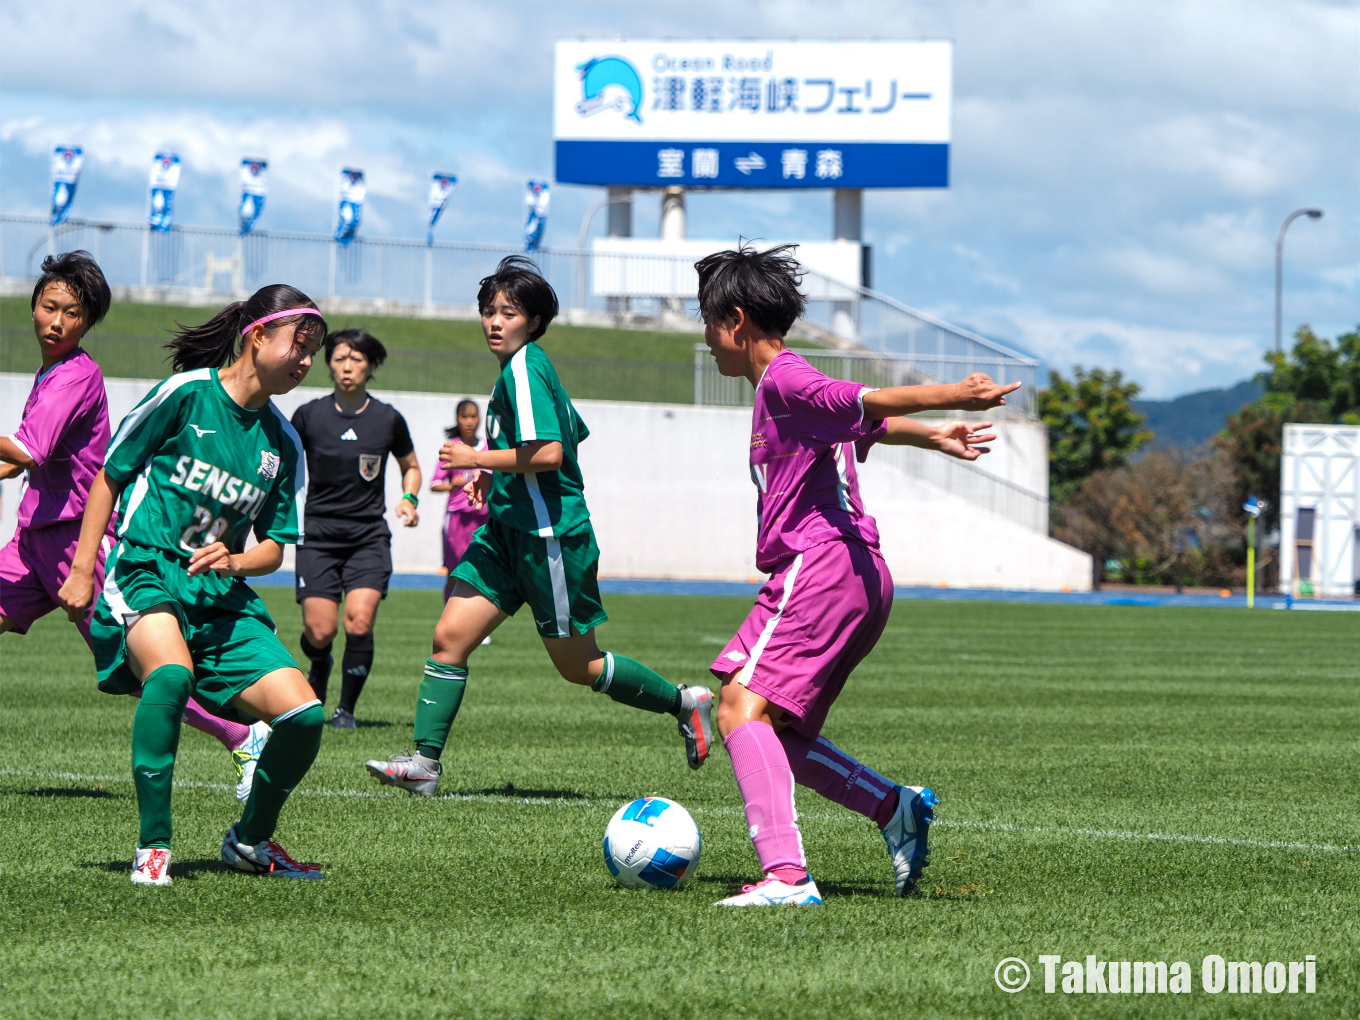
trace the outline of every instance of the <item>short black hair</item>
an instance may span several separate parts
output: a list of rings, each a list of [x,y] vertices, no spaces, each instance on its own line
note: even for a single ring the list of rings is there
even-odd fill
[[[475,399],[469,398],[461,398],[456,405],[455,418],[460,417],[464,408],[470,406],[477,412],[480,419],[480,407]],[[455,419],[455,423],[446,427],[444,431],[447,438],[457,438],[460,434],[460,428]]]
[[[329,333],[325,338],[324,347],[327,364],[331,359],[335,349],[339,344],[346,344],[364,356],[370,364],[369,377],[386,361],[387,353],[385,346],[375,337],[362,328],[352,328]]]
[[[106,316],[111,304],[111,292],[103,272],[90,254],[82,249],[55,256],[46,256],[41,264],[41,274],[32,292],[31,309],[36,309],[36,304],[45,288],[52,283],[65,284],[79,300],[86,317],[86,331],[90,330]]]
[[[479,312],[486,314],[497,294],[502,292],[531,319],[537,316],[540,325],[530,335],[530,340],[537,340],[546,333],[549,324],[558,315],[559,303],[554,290],[531,260],[521,255],[512,255],[501,260],[494,273],[480,280],[478,296]]]
[[[802,278],[802,269],[793,254],[797,246],[787,243],[759,252],[743,241],[736,249],[716,252],[694,263],[699,276],[699,311],[705,323],[730,321],[741,308],[753,324],[763,331],[785,336],[805,310],[806,300],[799,288]]]

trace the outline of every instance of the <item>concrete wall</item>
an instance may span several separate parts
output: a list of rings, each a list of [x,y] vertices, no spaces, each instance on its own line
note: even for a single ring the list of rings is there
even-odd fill
[[[759,576],[755,566],[755,495],[748,469],[750,410],[581,400],[577,406],[593,433],[579,451],[601,554],[601,573],[607,576],[745,580]],[[1092,568],[1086,555],[871,460],[860,469],[866,504],[879,521],[885,555],[898,583],[1047,590],[1088,590]],[[446,425],[453,421],[456,396],[375,390],[407,417],[427,484]],[[405,530],[392,518],[394,564],[399,571],[428,572],[438,570],[444,496],[424,492],[419,527]],[[1002,437],[988,463],[994,472],[1030,488],[1042,431],[1029,422],[1000,425]],[[10,434],[18,425],[32,376],[0,373],[0,435]],[[153,385],[152,381],[113,379],[106,383],[114,426]],[[0,540],[13,532],[19,483],[1,482]],[[277,399],[285,414],[322,394],[310,388]],[[399,497],[399,472],[388,462],[389,507]]]

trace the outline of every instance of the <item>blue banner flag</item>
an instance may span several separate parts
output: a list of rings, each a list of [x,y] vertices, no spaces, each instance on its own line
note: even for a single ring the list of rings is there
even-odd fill
[[[540,180],[529,180],[526,189],[525,252],[533,252],[539,249],[546,223],[550,198],[550,185],[548,181]]]
[[[364,172],[357,169],[345,168],[340,171],[340,189],[338,221],[335,234],[335,242],[342,246],[347,246],[355,239],[361,220],[364,199],[366,195],[366,186]]]
[[[181,159],[176,153],[157,153],[154,160],[150,178],[150,208],[148,221],[151,229],[167,233],[171,228],[173,220],[173,203],[181,172]]]
[[[54,226],[66,221],[70,211],[83,162],[83,149],[79,147],[57,146],[54,150],[51,163],[52,187],[50,224]]]
[[[457,180],[455,175],[436,172],[432,176],[431,185],[428,198],[429,214],[427,233],[427,243],[432,244],[434,228],[443,211]]]
[[[249,234],[263,210],[267,193],[267,160],[244,158],[241,163],[240,177],[241,181],[241,200],[238,208],[239,224],[239,231],[241,235]]]

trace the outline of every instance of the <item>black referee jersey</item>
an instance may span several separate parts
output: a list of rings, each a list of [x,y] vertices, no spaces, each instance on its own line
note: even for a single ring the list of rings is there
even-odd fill
[[[385,472],[389,454],[400,459],[414,450],[406,420],[394,407],[371,397],[360,413],[338,411],[331,393],[322,398],[302,405],[294,412],[291,421],[301,440],[306,454],[308,483],[303,526],[303,541],[309,546],[344,545],[391,534],[385,520]]]

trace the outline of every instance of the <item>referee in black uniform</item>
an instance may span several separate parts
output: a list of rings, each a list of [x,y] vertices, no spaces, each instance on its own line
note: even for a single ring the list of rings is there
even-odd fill
[[[390,532],[384,517],[385,470],[389,453],[403,470],[403,493],[393,511],[406,528],[416,526],[421,474],[406,421],[393,407],[370,396],[366,386],[387,355],[382,343],[362,329],[351,329],[328,334],[323,347],[334,384],[333,394],[300,406],[291,419],[306,452],[308,486],[301,538],[296,549],[296,596],[303,613],[302,649],[311,662],[308,681],[324,704],[333,660],[330,649],[337,630],[339,605],[343,598],[346,641],[342,662],[342,691],[330,724],[337,729],[355,729],[354,707],[370,672],[374,655],[373,627],[380,600],[385,597],[392,569]]]

